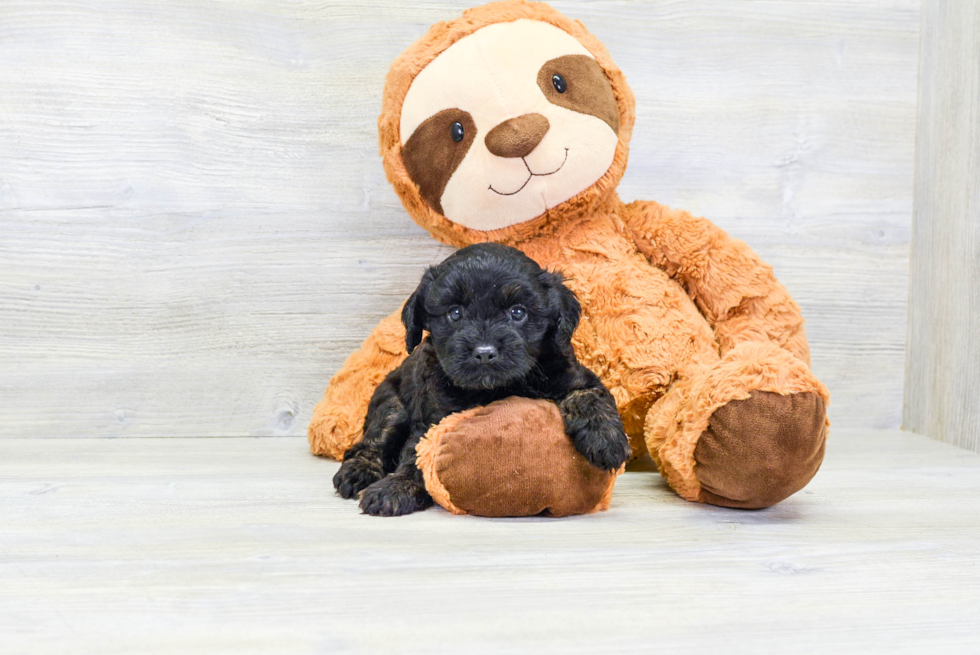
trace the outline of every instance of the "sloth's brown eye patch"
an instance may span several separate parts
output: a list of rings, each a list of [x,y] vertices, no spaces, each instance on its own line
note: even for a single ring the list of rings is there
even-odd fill
[[[619,124],[619,112],[611,85],[596,60],[586,55],[568,55],[547,61],[538,72],[537,84],[551,104],[599,118],[608,124],[612,130],[618,134]]]
[[[475,124],[469,113],[457,108],[441,111],[427,119],[417,127],[402,149],[402,158],[409,176],[418,186],[422,198],[434,209],[442,215],[441,197],[449,180],[464,158],[478,133]]]

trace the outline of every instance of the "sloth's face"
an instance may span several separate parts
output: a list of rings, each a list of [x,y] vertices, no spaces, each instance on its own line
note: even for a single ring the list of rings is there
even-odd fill
[[[593,185],[611,166],[618,140],[619,113],[611,85],[597,62],[575,38],[553,25],[524,19],[489,26],[459,40],[424,68],[413,81],[403,104],[400,126],[402,154],[406,169],[428,204],[455,223],[477,230],[494,230],[530,220]]]

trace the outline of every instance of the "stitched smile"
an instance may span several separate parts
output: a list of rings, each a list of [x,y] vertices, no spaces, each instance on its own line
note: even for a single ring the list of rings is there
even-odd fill
[[[544,176],[555,174],[563,167],[566,162],[569,149],[565,147],[565,156],[562,163],[553,171],[546,173],[535,173],[531,170],[524,157],[521,158],[527,169],[529,174],[528,178],[525,181],[516,191],[507,193],[499,191],[493,188],[492,183],[488,188],[499,195],[506,196],[514,195],[523,190],[533,177]]]

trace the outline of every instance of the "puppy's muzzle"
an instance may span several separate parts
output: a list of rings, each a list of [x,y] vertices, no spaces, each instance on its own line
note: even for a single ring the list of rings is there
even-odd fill
[[[491,345],[479,345],[473,349],[473,357],[478,363],[484,365],[493,362],[499,354],[498,349]]]

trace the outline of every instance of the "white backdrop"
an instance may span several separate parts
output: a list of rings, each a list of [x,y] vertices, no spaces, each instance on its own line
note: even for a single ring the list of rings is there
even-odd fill
[[[433,22],[457,15],[468,3],[442,1],[106,0],[5,0],[0,6],[0,436],[188,436],[302,434],[329,377],[379,319],[394,310],[413,288],[424,267],[449,253],[410,221],[384,179],[375,141],[383,78],[391,60]],[[554,2],[601,37],[638,96],[638,117],[621,197],[652,199],[705,215],[761,253],[804,308],[816,372],[831,387],[834,426],[895,427],[901,422],[920,5],[914,0],[761,2],[745,0],[630,2]]]

